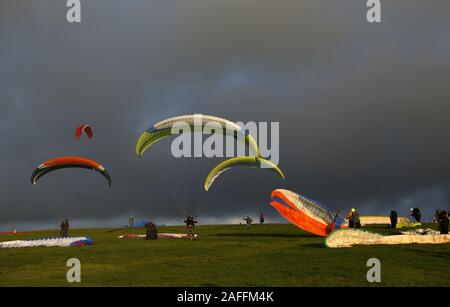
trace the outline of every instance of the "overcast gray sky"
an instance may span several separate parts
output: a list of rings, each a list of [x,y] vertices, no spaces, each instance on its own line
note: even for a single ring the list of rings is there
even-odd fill
[[[199,218],[205,222],[226,222],[242,215],[264,213],[272,220],[281,220],[269,203],[271,191],[276,188],[288,188],[337,209],[359,208],[362,215],[387,214],[393,209],[406,216],[412,206],[420,206],[428,219],[436,208],[450,209],[450,25],[448,1],[382,1],[382,24],[369,24],[365,18],[365,1],[336,0],[178,0],[110,0],[82,1],[82,24],[68,24],[65,19],[65,0],[8,0],[0,2],[0,130],[2,171],[0,177],[0,230],[17,225],[46,225],[62,217],[64,210],[80,225],[124,224],[131,213],[138,219],[151,219],[161,223],[179,220],[182,213],[173,198],[173,189],[162,175],[162,170],[171,171],[188,196],[188,206],[196,207],[196,199],[209,197],[198,192],[206,171],[220,161],[175,161],[168,157],[171,143],[164,141],[138,160],[134,153],[135,143],[141,132],[161,119],[182,114],[202,113],[216,115],[236,121],[280,122],[280,166],[286,174],[286,182],[263,170],[240,168],[224,174]],[[114,181],[111,189],[96,173],[68,171],[49,176],[34,186],[30,184],[31,171],[44,160],[62,155],[83,155],[99,161],[110,171]],[[74,129],[82,123],[92,124],[95,134],[93,140],[74,140]]]

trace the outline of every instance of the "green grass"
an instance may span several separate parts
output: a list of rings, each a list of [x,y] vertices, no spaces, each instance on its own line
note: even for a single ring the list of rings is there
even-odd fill
[[[197,226],[198,241],[184,239],[161,239],[153,242],[140,239],[117,239],[121,233],[144,233],[143,229],[128,230],[100,229],[73,229],[69,235],[88,235],[93,238],[94,246],[67,248],[52,247],[0,249],[0,286],[7,286],[366,286],[371,285],[366,280],[367,260],[374,257],[380,259],[382,267],[382,286],[450,286],[450,245],[363,246],[343,249],[328,249],[323,246],[324,239],[311,236],[291,225],[253,225],[248,229],[243,225],[229,225]],[[80,258],[82,269],[80,284],[71,284],[66,281],[66,260],[71,257]],[[57,235],[57,231],[37,231],[27,235],[0,235],[0,240],[4,241]],[[184,232],[184,227],[160,227],[159,232]],[[374,228],[378,232],[388,234],[396,232],[388,229]]]

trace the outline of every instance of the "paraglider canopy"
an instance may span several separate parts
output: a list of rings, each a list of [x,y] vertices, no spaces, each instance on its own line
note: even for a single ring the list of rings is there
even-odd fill
[[[270,204],[285,218],[296,226],[310,233],[320,236],[327,236],[332,231],[338,228],[344,228],[349,227],[340,221],[336,221],[336,213],[324,206],[295,192],[283,189],[277,189],[272,192]]]
[[[138,157],[142,156],[145,151],[153,144],[158,141],[173,135],[172,128],[178,124],[183,123],[195,129],[204,129],[207,124],[215,124],[222,128],[222,132],[226,135],[231,135],[238,139],[241,139],[237,136],[241,136],[245,144],[246,144],[255,152],[256,156],[259,156],[259,148],[255,139],[250,135],[241,127],[235,123],[226,119],[214,116],[201,114],[194,114],[190,115],[182,115],[166,119],[155,124],[141,134],[136,144],[135,152]]]
[[[31,179],[32,184],[36,184],[38,180],[47,174],[59,169],[70,168],[82,168],[94,170],[98,172],[104,176],[107,180],[110,187],[112,181],[109,173],[102,165],[95,161],[90,159],[81,157],[73,156],[67,156],[65,157],[60,157],[48,160],[42,163],[34,170],[32,174]]]
[[[213,183],[220,175],[226,171],[231,169],[236,166],[244,166],[256,168],[266,168],[271,171],[279,175],[282,179],[286,178],[284,174],[274,163],[269,160],[264,159],[260,157],[248,156],[242,156],[228,159],[224,161],[215,167],[208,175],[204,183],[204,190],[207,192]]]
[[[93,136],[93,132],[92,129],[89,124],[85,124],[78,127],[77,126],[76,133],[76,139],[79,140],[82,134],[85,133],[88,137],[90,140]]]
[[[244,146],[249,152],[249,154],[255,154],[257,158],[259,155],[259,148],[256,141],[245,128],[229,120],[215,116],[200,114],[186,114],[165,119],[154,124],[141,134],[136,143],[135,152],[137,157],[141,157],[152,145],[161,140],[184,133],[207,134],[219,134],[224,137],[232,137],[237,141],[240,146]],[[171,161],[168,165],[169,171],[161,169],[159,161],[153,160],[156,167],[171,187],[171,191],[176,202],[184,215],[188,214],[187,204],[190,203],[196,207],[193,215],[197,216],[205,206],[211,196],[212,192],[207,196],[199,189],[189,189],[185,188],[184,183],[178,181],[182,170],[187,176],[186,166],[177,167],[176,162]],[[210,175],[207,183],[204,183],[205,191],[207,191],[214,180],[225,169],[240,164],[244,164],[241,160],[231,160],[227,164],[223,164]],[[193,194],[193,190],[198,190],[197,201],[187,201],[187,198]],[[191,187],[195,184],[195,180],[186,180]],[[259,167],[262,163],[252,163]],[[195,165],[194,159],[189,162]],[[207,159],[201,159],[202,164]],[[182,157],[190,157],[187,155],[182,155]],[[251,162],[255,162],[255,156]],[[201,167],[206,168],[204,164]]]

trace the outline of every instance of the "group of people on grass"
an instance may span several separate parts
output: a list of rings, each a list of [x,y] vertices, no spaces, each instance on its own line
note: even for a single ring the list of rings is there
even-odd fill
[[[361,228],[361,225],[359,213],[357,212],[355,208],[352,208],[347,214],[344,219],[340,210],[335,213],[333,222],[329,225],[329,227],[334,226],[333,228],[335,229],[339,229],[342,224],[346,221],[348,221],[349,226],[347,227],[352,228]]]
[[[437,223],[439,226],[439,230],[441,234],[449,234],[449,214],[450,213],[445,210],[439,210],[439,209],[435,211],[435,213],[433,223]],[[421,221],[421,213],[419,208],[411,208],[411,215],[419,224]]]
[[[439,224],[439,230],[441,234],[449,234],[449,213],[444,210],[437,210],[435,213],[435,218],[433,222]],[[359,215],[353,207],[349,212],[346,218],[349,223],[349,228],[360,228],[361,226]],[[417,208],[411,208],[411,212],[410,216],[414,218],[417,223],[421,223],[421,217],[422,217],[420,209],[416,207]],[[398,216],[397,212],[393,210],[389,215],[391,224],[390,225],[391,228],[394,229],[396,228],[398,220]],[[335,221],[340,215],[339,210],[336,214]]]
[[[192,240],[196,240],[195,231],[195,224],[198,223],[193,216],[186,216],[186,220],[185,218],[184,222],[186,225],[187,233],[187,237]],[[146,239],[149,240],[155,240],[158,238],[157,229],[155,224],[151,222],[145,224],[146,232]]]
[[[444,210],[436,210],[433,222],[439,224],[439,230],[441,234],[449,234],[449,213]],[[356,209],[352,208],[344,219],[348,221],[348,228],[361,228],[360,216]],[[188,237],[192,240],[196,238],[195,233],[195,224],[198,223],[193,216],[186,216],[185,222]],[[146,232],[146,239],[152,240],[157,239],[157,230],[155,225],[152,222],[145,224]],[[67,218],[61,222],[60,229],[60,237],[67,237],[69,232],[69,223]],[[337,229],[345,222],[340,211],[336,211],[333,223]],[[393,229],[397,228],[398,216],[397,212],[393,210],[390,214],[390,227]],[[421,212],[419,208],[411,208],[411,216],[415,219],[417,223],[421,223]],[[248,228],[252,224],[253,220],[248,216],[243,218]],[[264,224],[265,219],[264,214],[260,213],[259,220],[260,224]],[[129,223],[130,227],[133,227],[134,223],[134,218],[130,216]]]
[[[198,222],[193,216],[186,216],[186,218],[184,222],[186,226],[187,233],[187,237],[192,240],[196,240],[195,229],[195,224],[199,223]],[[156,226],[152,223],[148,223],[145,225],[146,231],[146,239],[157,239],[157,233]],[[246,225],[249,226],[254,221],[248,216],[242,219],[246,221]],[[265,219],[264,215],[261,213],[259,218],[260,224],[264,223]],[[131,222],[130,225],[132,225]]]
[[[253,223],[253,219],[250,218],[252,217],[247,216],[242,219],[244,220],[247,227],[249,226]],[[265,218],[263,213],[261,213],[259,217],[259,222],[260,224],[264,224]]]
[[[333,223],[335,226],[335,228],[339,228],[346,221],[348,221],[348,228],[361,228],[360,216],[356,209],[352,208],[348,213],[346,217],[342,217],[340,210],[336,212]],[[449,217],[447,211],[437,210],[435,214],[435,222],[439,224],[439,229],[441,234],[448,234],[449,228]],[[198,223],[192,216],[187,216],[184,221],[187,230],[188,238],[195,239],[195,224]],[[393,210],[390,214],[390,220],[391,222],[390,226],[392,229],[396,228],[398,220],[398,216],[397,212]],[[419,224],[421,220],[421,213],[419,208],[411,208],[411,215],[416,220]],[[251,225],[253,221],[249,215],[243,218],[247,227]],[[265,218],[262,212],[259,217],[259,223],[264,225]]]

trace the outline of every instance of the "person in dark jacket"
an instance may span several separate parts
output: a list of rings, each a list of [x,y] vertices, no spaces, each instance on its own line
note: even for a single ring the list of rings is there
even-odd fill
[[[69,233],[69,224],[68,219],[64,219],[66,220],[62,223],[64,224],[63,229],[63,237],[68,237]]]
[[[361,228],[361,225],[359,215],[356,209],[352,208],[348,214],[346,218],[348,220],[349,224],[349,228]]]
[[[60,236],[63,237],[65,236],[65,222],[66,221],[62,220],[60,226]]]
[[[397,224],[398,219],[398,215],[396,211],[391,211],[390,216],[391,226],[390,224],[391,228],[391,229],[395,229]]]
[[[439,209],[435,211],[433,223],[438,223],[439,218],[441,213],[441,209],[440,211]]]
[[[361,224],[359,214],[360,213],[356,212],[354,214],[355,224],[355,228],[361,228]]]
[[[193,216],[187,216],[185,221],[184,222],[186,225],[187,232],[188,238],[192,239],[191,240],[195,239],[195,224],[199,222],[195,220]]]
[[[441,234],[449,234],[449,218],[447,213],[444,209],[444,211],[441,211],[438,218],[439,228]]]
[[[154,240],[158,239],[156,226],[151,222],[145,224],[146,232],[146,240]]]
[[[420,223],[421,221],[421,212],[419,208],[411,208],[411,216],[413,216],[416,221],[416,222]]]
[[[261,213],[260,216],[260,224],[264,224],[265,219],[264,214]]]
[[[249,227],[250,227],[250,226],[253,221],[249,216],[246,217],[242,219],[246,222],[246,226]]]

